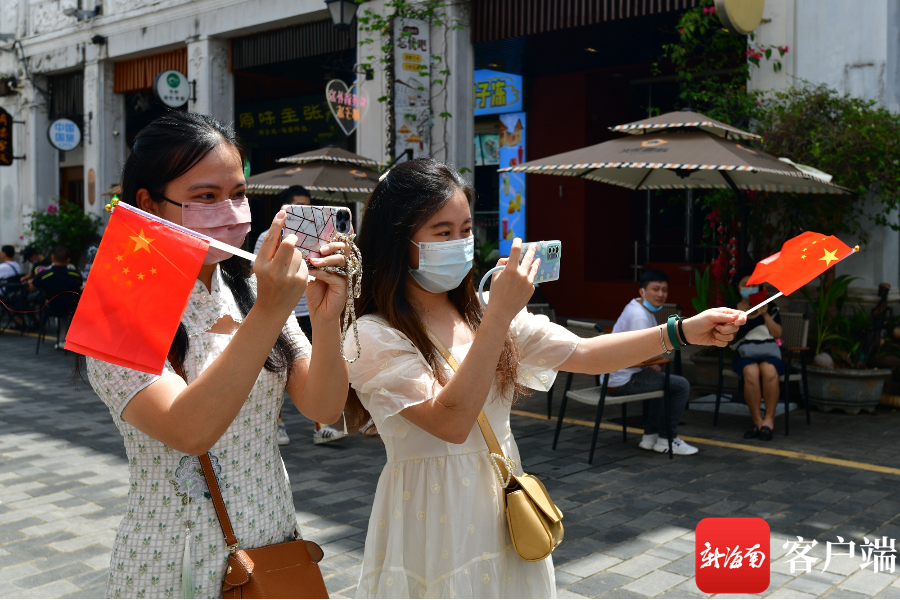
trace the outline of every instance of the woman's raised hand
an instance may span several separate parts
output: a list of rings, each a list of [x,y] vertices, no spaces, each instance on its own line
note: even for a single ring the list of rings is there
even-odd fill
[[[716,308],[707,310],[693,317],[683,320],[682,326],[685,338],[691,344],[723,347],[729,344],[733,339],[740,326],[745,324],[747,318],[745,314],[738,310],[727,308]]]
[[[540,263],[540,259],[534,260],[536,247],[531,245],[520,265],[519,260],[522,249],[522,242],[521,238],[516,238],[512,244],[509,258],[503,258],[498,261],[498,266],[506,265],[503,270],[498,272],[493,276],[487,311],[498,315],[502,318],[511,321],[525,306],[534,293],[534,282]]]
[[[257,281],[257,305],[261,305],[267,310],[271,310],[277,315],[284,313],[285,321],[307,289],[308,273],[303,255],[295,250],[297,235],[289,234],[282,240],[281,233],[286,217],[285,211],[281,210],[276,216],[262,243],[253,268]]]
[[[340,319],[341,314],[346,306],[347,298],[348,278],[343,275],[323,270],[322,267],[332,267],[345,268],[347,264],[346,256],[351,251],[345,242],[331,242],[322,246],[319,250],[322,258],[311,258],[310,262],[318,269],[314,271],[315,281],[309,285],[306,292],[307,302],[311,317],[332,320]]]

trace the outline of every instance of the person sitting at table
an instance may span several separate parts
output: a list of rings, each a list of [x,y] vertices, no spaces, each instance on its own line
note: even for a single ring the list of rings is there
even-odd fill
[[[743,434],[745,439],[757,438],[763,441],[773,440],[774,420],[780,394],[779,377],[785,373],[785,367],[776,338],[781,338],[783,330],[778,307],[771,301],[767,306],[748,314],[746,323],[739,328],[731,348],[735,351],[733,367],[735,372],[743,377],[744,397],[754,424]],[[741,270],[734,279],[741,297],[736,307],[741,312],[753,308],[749,297],[761,291],[760,286],[747,286],[751,270]],[[761,404],[765,401],[765,416],[761,416]]]
[[[667,299],[669,282],[666,274],[659,270],[649,269],[643,273],[640,280],[639,297],[631,300],[626,306],[614,326],[612,333],[642,330],[658,326],[653,314],[661,310]],[[661,391],[665,385],[665,376],[660,365],[651,365],[643,368],[633,367],[614,372],[609,375],[608,392],[611,396],[621,396]],[[690,385],[686,378],[676,375],[670,375],[669,382],[670,426],[673,454],[690,455],[697,453],[698,449],[677,437],[679,421],[686,407],[690,391]],[[643,418],[644,434],[639,445],[641,449],[663,453],[668,451],[668,440],[666,436],[664,398],[654,398],[646,402]]]

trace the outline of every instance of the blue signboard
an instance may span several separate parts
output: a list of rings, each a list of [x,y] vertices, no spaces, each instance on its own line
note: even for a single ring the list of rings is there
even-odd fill
[[[523,110],[522,76],[485,69],[474,71],[474,91],[475,101],[474,116],[514,112]]]
[[[526,173],[516,172],[497,173],[500,179],[499,202],[499,256],[509,256],[513,239],[517,237],[526,240],[525,230],[526,200]],[[501,168],[522,164],[525,160],[525,136],[526,112],[500,115],[499,152],[499,164]]]

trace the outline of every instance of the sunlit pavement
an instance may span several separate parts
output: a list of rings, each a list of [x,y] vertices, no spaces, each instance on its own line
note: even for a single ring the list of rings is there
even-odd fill
[[[787,597],[900,598],[900,563],[893,574],[860,569],[861,557],[834,557],[823,573],[827,542],[900,537],[900,454],[897,450],[900,412],[880,408],[877,415],[848,416],[813,412],[813,425],[807,426],[801,410],[792,414],[790,437],[783,436],[783,417],[777,420],[776,440],[768,444],[742,440],[746,420],[726,414],[714,428],[710,413],[686,411],[681,428],[682,435],[749,446],[741,449],[698,443],[700,454],[673,459],[637,449],[638,434],[623,444],[620,431],[601,430],[594,465],[586,464],[591,428],[573,423],[565,424],[557,451],[550,449],[555,422],[530,416],[513,416],[513,424],[526,470],[540,476],[565,515],[566,538],[554,554],[560,597],[704,597],[694,582],[694,527],[705,517],[764,517],[773,532],[771,586],[762,596]],[[0,595],[11,597],[103,597],[114,531],[123,515],[128,486],[124,446],[106,408],[86,385],[71,382],[72,355],[45,346],[34,356],[34,339],[7,335],[0,335],[0,563]],[[327,555],[321,565],[331,596],[354,595],[371,501],[385,455],[380,442],[355,436],[332,445],[312,446],[312,425],[291,408],[284,415],[293,443],[281,450],[292,482],[298,521],[305,537],[321,543]],[[810,572],[791,573],[783,543],[798,536],[819,541],[809,554],[817,559]],[[862,463],[854,467],[754,452],[753,447],[792,451]],[[546,394],[530,397],[515,409],[546,416]],[[566,417],[593,422],[593,408],[571,405]],[[867,464],[895,469],[888,473],[866,469]],[[576,378],[576,385],[589,385],[591,380]]]

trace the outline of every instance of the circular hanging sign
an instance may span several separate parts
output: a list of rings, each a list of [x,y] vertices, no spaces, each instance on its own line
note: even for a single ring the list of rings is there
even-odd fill
[[[160,73],[156,76],[153,86],[153,91],[155,95],[161,102],[170,107],[175,108],[182,106],[190,99],[190,85],[185,75],[175,70],[168,70]]]
[[[52,122],[48,130],[48,137],[52,146],[61,151],[70,151],[76,148],[80,144],[81,138],[81,131],[77,124],[69,119],[61,118]]]
[[[762,19],[765,4],[765,0],[715,0],[716,11],[725,28],[733,33],[744,35],[748,35],[758,27]]]

